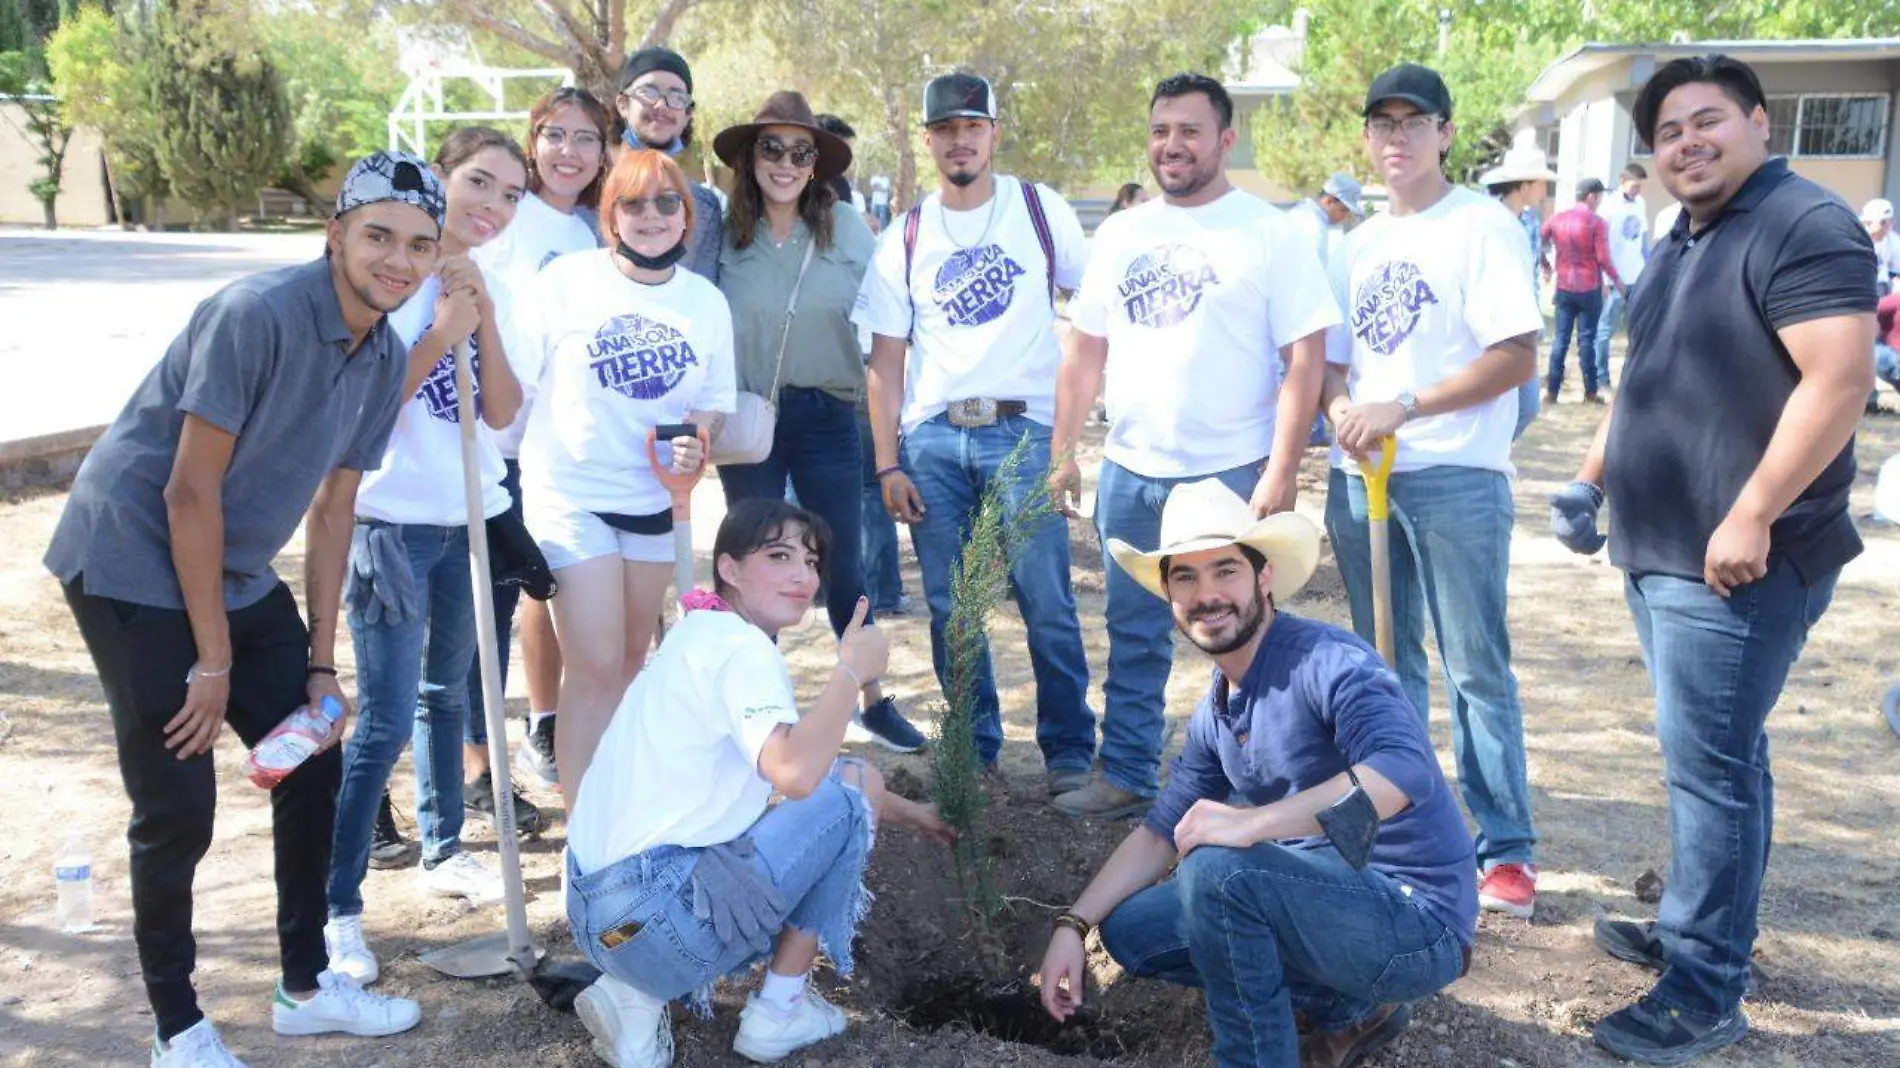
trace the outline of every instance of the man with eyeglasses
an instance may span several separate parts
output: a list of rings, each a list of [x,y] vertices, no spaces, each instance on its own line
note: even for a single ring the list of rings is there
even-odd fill
[[[693,131],[693,82],[690,67],[680,54],[661,46],[649,46],[629,54],[620,75],[616,109],[622,131],[614,155],[630,149],[651,148],[676,157],[691,146]],[[723,238],[724,205],[715,190],[697,181],[689,183],[695,204],[693,231],[686,235],[687,252],[679,265],[716,283],[718,279],[718,260]]]
[[[932,79],[924,93],[924,140],[940,172],[940,187],[887,229],[861,286],[853,321],[874,333],[868,376],[869,409],[884,504],[894,519],[910,524],[931,615],[932,656],[940,684],[947,690],[945,632],[951,609],[951,579],[978,504],[1017,443],[1028,440],[1027,456],[1005,487],[1010,522],[1049,469],[1059,347],[1055,332],[1054,292],[1078,285],[1087,254],[1087,240],[1072,208],[1053,189],[994,173],[992,164],[1001,136],[994,90],[986,78],[955,72]],[[1026,530],[1010,575],[1025,627],[1036,683],[1039,737],[1051,796],[1087,785],[1095,746],[1095,719],[1087,703],[1087,666],[1071,584],[1067,523],[1051,513]],[[987,652],[976,671],[973,731],[981,761],[994,769],[1003,743],[998,697]]]
[[[1450,184],[1441,169],[1454,137],[1451,94],[1436,71],[1406,63],[1379,75],[1365,100],[1365,142],[1373,169],[1388,187],[1389,208],[1349,233],[1333,274],[1349,323],[1332,338],[1323,402],[1337,434],[1325,519],[1348,593],[1355,630],[1370,641],[1375,637],[1366,487],[1359,466],[1378,453],[1383,438],[1396,437],[1396,462],[1389,482],[1391,602],[1398,675],[1420,716],[1429,716],[1429,668],[1423,639],[1428,611],[1445,669],[1455,755],[1464,799],[1476,822],[1481,906],[1528,920],[1534,910],[1537,873],[1521,711],[1506,624],[1506,587],[1513,517],[1510,455],[1519,387],[1533,375],[1542,317],[1533,293],[1528,249],[1519,223],[1496,199]]]

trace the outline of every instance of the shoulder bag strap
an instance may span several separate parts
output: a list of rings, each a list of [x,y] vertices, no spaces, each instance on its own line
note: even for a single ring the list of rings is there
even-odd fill
[[[915,251],[919,238],[922,210],[921,200],[906,213],[903,234],[905,265],[904,281],[906,298],[910,303],[912,308],[910,337],[914,339],[916,318],[915,301],[911,291],[911,277]]]
[[[1054,273],[1056,262],[1056,253],[1052,232],[1037,189],[1033,182],[1019,179],[1032,224],[1046,259],[1048,296],[1053,307],[1056,291]]]

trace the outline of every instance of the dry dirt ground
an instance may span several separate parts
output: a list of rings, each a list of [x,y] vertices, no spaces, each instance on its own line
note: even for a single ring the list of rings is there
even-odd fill
[[[1567,403],[1544,416],[1521,445],[1510,621],[1524,698],[1544,876],[1536,920],[1484,919],[1472,974],[1419,1007],[1417,1023],[1378,1068],[1610,1065],[1588,1042],[1590,1024],[1643,990],[1648,976],[1591,948],[1590,925],[1597,914],[1649,915],[1632,890],[1645,871],[1666,871],[1669,848],[1651,701],[1615,570],[1566,553],[1547,536],[1545,496],[1566,479],[1587,441],[1596,411]],[[1900,746],[1877,714],[1879,697],[1900,675],[1893,604],[1900,589],[1900,537],[1870,519],[1873,469],[1900,446],[1900,418],[1868,421],[1853,506],[1870,548],[1849,570],[1774,716],[1779,813],[1757,957],[1766,977],[1748,1010],[1754,1027],[1746,1042],[1704,1062],[1714,1068],[1900,1065],[1900,849],[1892,827],[1900,792]],[[0,806],[11,824],[0,840],[0,1067],[125,1064],[144,1060],[151,1026],[132,949],[122,830],[127,814],[98,685],[54,583],[37,564],[64,498],[52,495],[0,505],[0,711]],[[957,908],[947,855],[896,832],[882,835],[871,878],[880,900],[863,929],[857,978],[827,984],[853,1019],[848,1034],[788,1063],[811,1066],[1138,1066],[1197,1068],[1208,1063],[1204,1015],[1194,994],[1124,980],[1097,954],[1103,983],[1081,1026],[1058,1032],[1022,1009],[1053,906],[1070,900],[1129,824],[1068,823],[1046,808],[1033,736],[1033,690],[1020,621],[1006,608],[994,634],[1008,726],[1008,797],[992,811],[1014,984],[982,986],[974,999],[976,956]],[[467,911],[423,897],[409,871],[370,873],[366,930],[385,963],[382,989],[420,998],[427,1016],[414,1033],[387,1040],[276,1040],[268,1030],[267,1002],[275,965],[266,798],[235,775],[241,753],[227,732],[219,751],[221,809],[216,840],[198,875],[199,990],[230,1044],[254,1066],[414,1064],[479,1068],[594,1065],[581,1025],[515,982],[464,983],[438,977],[417,961],[417,953],[499,928],[500,909]],[[52,925],[52,853],[65,835],[81,834],[94,851],[100,931],[75,937]],[[543,944],[571,956],[558,889],[559,824],[524,853],[532,925]],[[892,684],[916,719],[936,714],[923,618],[893,619]],[[712,1021],[676,1017],[680,1066],[737,1066],[728,1050],[742,991],[724,990]],[[1077,526],[1075,584],[1094,667],[1103,665],[1101,558],[1091,533]],[[784,642],[802,686],[816,687],[829,660],[830,635],[810,623]],[[1183,645],[1170,688],[1169,716],[1183,720],[1210,673],[1206,660]],[[1291,609],[1343,624],[1347,610],[1331,559]],[[928,761],[873,751],[870,755],[907,791],[927,790]],[[1323,460],[1311,456],[1303,509],[1323,504]],[[405,770],[395,782],[400,807],[411,802],[412,780]],[[471,848],[492,853],[493,837],[475,828]],[[1441,703],[1435,731],[1447,755]]]

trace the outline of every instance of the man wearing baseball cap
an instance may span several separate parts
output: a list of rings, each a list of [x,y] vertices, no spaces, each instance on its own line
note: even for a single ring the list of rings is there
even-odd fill
[[[951,73],[932,79],[924,89],[924,141],[940,173],[939,188],[886,229],[859,290],[853,322],[874,334],[868,370],[868,405],[882,499],[893,518],[910,524],[931,618],[932,653],[940,684],[946,685],[944,634],[952,606],[951,581],[974,511],[1018,442],[1028,439],[1027,455],[1003,489],[1011,516],[1049,472],[1059,348],[1055,332],[1055,292],[1079,284],[1088,244],[1073,210],[1054,189],[993,172],[993,159],[1001,137],[994,88],[975,73]],[[1050,514],[1026,531],[1011,574],[1036,680],[1038,734],[1052,795],[1085,786],[1095,751],[1095,718],[1087,703],[1088,671],[1071,583],[1068,531],[1062,516]],[[980,759],[994,767],[1003,740],[999,704],[988,656],[977,671],[974,729]]]
[[[1893,289],[1896,276],[1900,276],[1900,234],[1895,233],[1894,220],[1895,212],[1893,204],[1884,198],[1876,198],[1867,202],[1861,210],[1860,218],[1874,244],[1877,261],[1877,282],[1883,294]]]
[[[1603,279],[1607,278],[1620,296],[1625,286],[1611,257],[1608,225],[1596,210],[1606,191],[1604,183],[1594,177],[1579,181],[1573,206],[1554,215],[1543,224],[1539,267],[1546,281],[1555,280],[1555,328],[1549,355],[1545,403],[1556,404],[1564,375],[1564,364],[1574,330],[1577,342],[1579,369],[1588,403],[1601,403],[1595,353],[1597,324],[1603,315]],[[1549,262],[1554,251],[1555,267]]]
[[[217,789],[211,749],[226,723],[250,747],[299,707],[329,701],[350,708],[338,684],[334,647],[358,481],[379,464],[401,402],[408,350],[385,321],[434,269],[444,210],[443,188],[422,159],[390,151],[358,160],[341,187],[322,259],[238,280],[206,300],[85,459],[44,560],[58,578],[97,669],[115,729],[120,766],[132,809],[128,832],[134,935],[155,1023],[154,1068],[238,1065],[200,1010],[193,987],[192,885],[196,866],[210,845]],[[388,1035],[415,1027],[421,1012],[415,1001],[372,994],[330,969],[322,932],[344,718],[338,719],[326,745],[271,790],[282,975],[271,1008],[278,1034]],[[307,530],[303,584],[309,624],[270,564],[303,522]]]
[[[620,133],[612,148],[615,158],[630,149],[650,148],[677,157],[693,144],[693,73],[684,57],[667,47],[655,45],[636,50],[627,57],[619,76],[615,108]],[[724,206],[716,192],[703,183],[688,180],[694,201],[693,230],[684,238],[687,250],[679,265],[711,281],[718,282],[718,261],[723,239]]]
[[[1304,199],[1289,212],[1289,219],[1312,241],[1322,264],[1328,263],[1337,242],[1343,235],[1348,222],[1366,217],[1362,202],[1362,186],[1354,179],[1345,173],[1335,173],[1326,179],[1318,192]]]
[[[1477,917],[1472,841],[1439,767],[1426,729],[1388,668],[1364,641],[1338,628],[1290,614],[1283,607],[1314,574],[1320,555],[1319,531],[1296,512],[1257,518],[1249,504],[1217,478],[1182,484],[1167,498],[1157,547],[1147,552],[1113,539],[1107,545],[1117,567],[1146,594],[1166,601],[1178,631],[1213,658],[1217,672],[1187,726],[1185,745],[1163,792],[1071,907],[1058,916],[1039,974],[1042,1005],[1058,1021],[1073,1015],[1084,999],[1087,935],[1099,925],[1102,945],[1130,974],[1203,989],[1219,1068],[1357,1066],[1393,1042],[1411,1022],[1410,1003],[1445,988],[1468,970]],[[1294,1013],[1306,1015],[1310,1034],[1299,1037]]]
[[[1429,666],[1423,638],[1429,615],[1445,670],[1454,749],[1464,799],[1476,823],[1481,906],[1528,920],[1535,904],[1534,841],[1521,709],[1506,620],[1506,589],[1514,512],[1510,460],[1519,386],[1534,374],[1536,339],[1543,320],[1533,296],[1523,230],[1497,200],[1447,182],[1441,167],[1455,136],[1450,92],[1436,71],[1405,63],[1375,78],[1365,102],[1365,142],[1372,168],[1388,189],[1389,207],[1349,233],[1334,275],[1349,322],[1331,347],[1324,405],[1338,439],[1325,514],[1358,634],[1374,637],[1373,573],[1363,464],[1388,436],[1396,439],[1396,460],[1389,480],[1391,601],[1398,675],[1419,716],[1429,715]]]

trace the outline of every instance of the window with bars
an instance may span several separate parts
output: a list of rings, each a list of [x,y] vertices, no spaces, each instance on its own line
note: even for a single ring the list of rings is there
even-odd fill
[[[1796,158],[1879,158],[1885,153],[1890,97],[1884,94],[1803,94],[1770,96],[1766,108],[1770,123],[1769,152]],[[1632,128],[1630,156],[1647,158],[1653,154]]]

